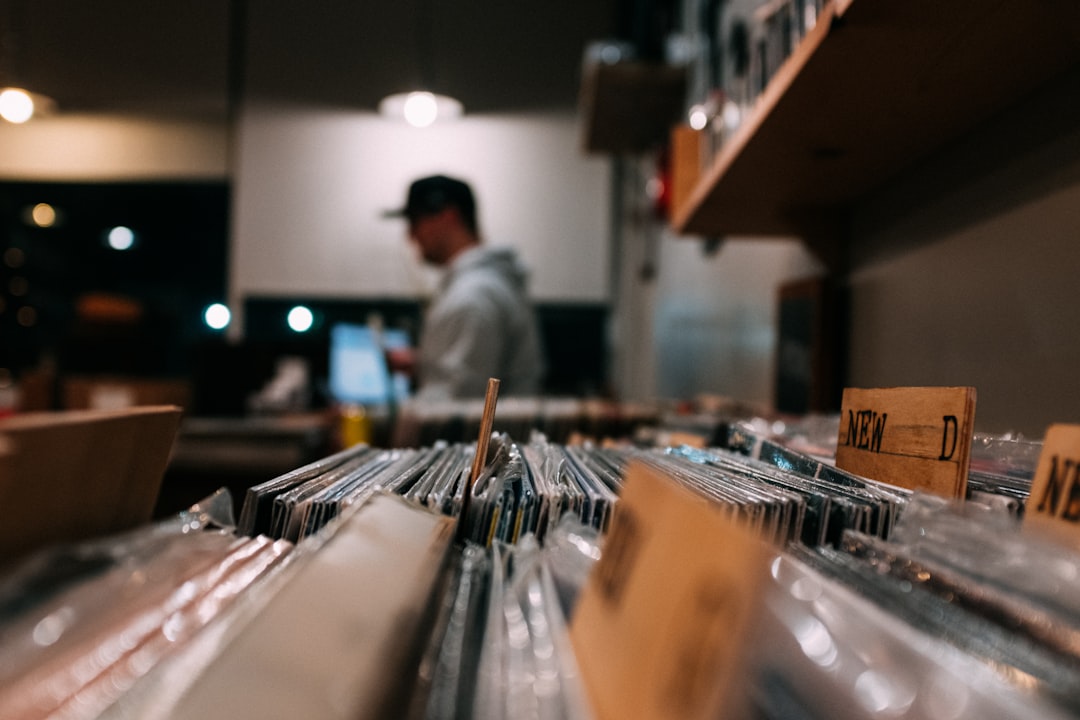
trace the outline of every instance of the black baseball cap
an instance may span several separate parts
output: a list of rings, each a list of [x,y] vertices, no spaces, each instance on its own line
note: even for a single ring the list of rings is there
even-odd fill
[[[470,186],[461,180],[443,175],[435,175],[415,180],[409,187],[405,207],[384,213],[384,217],[404,217],[411,220],[441,211],[448,207],[456,207],[467,224],[475,224],[475,200]]]

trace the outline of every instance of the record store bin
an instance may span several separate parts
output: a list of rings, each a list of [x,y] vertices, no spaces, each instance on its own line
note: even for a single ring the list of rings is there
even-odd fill
[[[494,431],[479,462],[476,441],[442,441],[388,449],[358,444],[254,486],[240,499],[222,490],[175,516],[40,544],[41,548],[8,557],[0,585],[0,715],[5,718],[671,718],[1063,718],[1080,716],[1080,574],[1074,549],[1020,530],[1040,444],[976,436],[965,499],[958,501],[884,484],[837,468],[828,441],[810,440],[798,427],[749,417],[723,419],[706,446],[663,444],[644,438],[553,442],[536,430],[521,438]]]

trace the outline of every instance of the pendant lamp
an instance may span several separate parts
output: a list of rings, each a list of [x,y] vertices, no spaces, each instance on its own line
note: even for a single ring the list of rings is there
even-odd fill
[[[0,79],[8,82],[0,82],[0,118],[10,123],[21,124],[34,117],[50,113],[55,109],[55,103],[51,98],[24,88],[17,80],[19,73],[18,52],[20,48],[22,21],[26,8],[24,3],[9,2],[5,4],[2,25],[6,31],[0,37]]]
[[[413,127],[422,128],[443,121],[460,117],[464,111],[462,103],[456,99],[433,91],[434,61],[432,55],[432,12],[430,0],[419,0],[416,7],[415,26],[416,60],[420,78],[419,86],[410,91],[391,94],[380,101],[378,111],[384,117],[404,121]]]

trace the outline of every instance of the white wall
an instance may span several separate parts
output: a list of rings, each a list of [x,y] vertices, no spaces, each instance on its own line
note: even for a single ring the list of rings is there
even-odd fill
[[[784,282],[821,275],[825,268],[799,241],[792,238],[726,238],[715,253],[706,254],[701,237],[676,237],[655,219],[645,189],[654,169],[647,158],[636,162],[628,162],[622,182],[615,320],[612,339],[616,351],[612,371],[616,391],[622,399],[688,398],[707,393],[770,406],[775,403],[775,361],[778,331],[778,290]]]
[[[976,428],[990,432],[1020,431],[1030,437],[1040,437],[1051,422],[1080,422],[1080,388],[1075,377],[1080,363],[1080,345],[1075,336],[1080,323],[1080,289],[1075,270],[1080,260],[1080,181],[1040,197],[997,209],[989,217],[951,229],[933,243],[864,266],[853,275],[851,382],[855,386],[922,385],[971,385],[977,388]],[[926,215],[914,215],[903,225],[909,233],[929,233]]]
[[[587,157],[581,152],[580,131],[573,116],[468,116],[450,124],[417,129],[370,114],[264,106],[254,106],[243,112],[235,185],[231,284],[234,304],[245,296],[298,295],[343,298],[382,297],[422,297],[428,293],[433,279],[413,255],[403,221],[380,217],[384,210],[402,206],[408,184],[414,178],[438,171],[469,179],[477,195],[480,230],[489,244],[515,246],[531,269],[531,293],[540,301],[606,301],[608,297],[609,197],[607,160]]]
[[[0,178],[33,181],[87,181],[224,179],[227,175],[228,139],[225,126],[221,123],[166,121],[114,116],[84,115],[61,115],[37,119],[22,125],[0,123]]]
[[[1080,385],[1075,378],[1080,362],[1080,286],[1074,269],[1080,264],[1080,107],[1074,91],[1077,72],[1070,82],[1060,82],[888,186],[878,197],[861,209],[853,251],[850,384],[865,387],[896,385],[971,385],[977,389],[976,429],[997,433],[1013,431],[1040,438],[1052,422],[1080,422]]]
[[[708,392],[768,406],[775,404],[776,351],[778,336],[778,292],[782,283],[821,275],[824,269],[799,240],[788,238],[727,238],[714,254],[706,255],[701,240],[669,237],[660,260],[655,315],[655,352],[658,358],[658,393],[663,397],[682,398]]]

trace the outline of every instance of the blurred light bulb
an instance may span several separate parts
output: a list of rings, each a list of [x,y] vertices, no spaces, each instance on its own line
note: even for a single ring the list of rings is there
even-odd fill
[[[209,328],[216,330],[221,330],[227,327],[231,321],[231,313],[227,306],[221,303],[213,303],[206,308],[204,312],[204,321]]]
[[[3,256],[4,264],[8,267],[14,269],[20,268],[25,263],[26,257],[25,253],[21,248],[11,247],[6,250]]]
[[[738,105],[732,101],[728,101],[723,105],[722,115],[725,129],[730,132],[737,130],[742,121],[742,112]]]
[[[424,91],[418,91],[392,95],[385,98],[379,103],[379,113],[385,117],[399,120],[404,119],[409,125],[419,128],[428,127],[436,122],[458,117],[463,114],[462,104],[453,98]]]
[[[51,227],[56,223],[57,215],[55,208],[47,203],[38,203],[31,209],[31,218],[35,225],[44,228]]]
[[[428,92],[412,92],[406,99],[403,110],[406,121],[414,127],[427,127],[435,121],[438,115],[438,109],[434,95]]]
[[[0,92],[0,117],[10,122],[18,124],[24,123],[34,115],[34,102],[29,93],[24,90],[16,88],[7,88]]]
[[[134,243],[134,232],[129,228],[122,226],[118,226],[111,229],[108,234],[108,243],[111,248],[122,251],[130,249]]]
[[[312,326],[314,322],[314,316],[311,310],[304,306],[295,306],[289,312],[287,316],[287,322],[289,327],[294,331],[300,333],[308,331]]]
[[[708,116],[703,105],[695,105],[690,109],[688,118],[690,127],[695,130],[701,130],[705,128],[708,122]]]
[[[16,319],[19,325],[23,327],[33,327],[37,322],[37,313],[36,309],[30,306],[24,306],[19,308],[16,314]]]

